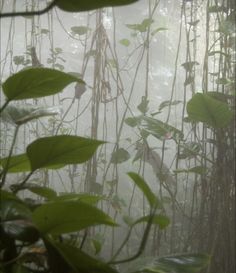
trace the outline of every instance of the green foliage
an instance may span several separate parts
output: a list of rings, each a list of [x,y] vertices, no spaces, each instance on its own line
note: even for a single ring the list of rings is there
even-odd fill
[[[27,147],[27,154],[31,163],[31,167],[32,171],[41,168],[53,167],[61,165],[62,166],[66,164],[77,164],[82,163],[86,161],[91,157],[98,147],[100,145],[105,142],[75,136],[67,135],[61,135],[57,136],[41,138],[36,140]]]
[[[152,191],[148,185],[143,178],[138,175],[138,174],[131,172],[128,173],[129,176],[133,181],[139,188],[143,193],[147,199],[151,207],[155,207],[157,206],[159,202],[156,196]]]
[[[59,273],[71,272],[96,273],[114,273],[119,272],[109,264],[120,262],[114,261],[107,263],[91,256],[82,249],[86,233],[90,228],[96,225],[105,225],[114,229],[117,225],[113,219],[96,206],[100,200],[107,200],[108,198],[101,195],[81,194],[64,194],[60,196],[51,188],[28,182],[30,176],[38,170],[59,168],[69,164],[81,164],[91,159],[99,146],[105,142],[77,136],[65,135],[58,135],[37,139],[27,146],[26,152],[18,155],[12,155],[16,136],[13,140],[11,149],[8,156],[0,159],[1,171],[0,176],[1,180],[0,227],[1,272],[26,273],[38,267],[44,267],[42,272]],[[1,109],[1,119],[14,124],[17,128],[21,125],[41,117],[54,115],[58,113],[58,109],[32,106],[24,106],[6,105],[11,101],[39,98],[59,93],[68,85],[74,82],[85,84],[78,75],[47,68],[27,68],[9,77],[2,85],[2,90],[6,97],[6,102]],[[133,172],[127,173],[134,183],[141,191],[147,200],[150,208],[150,214],[141,217],[134,221],[128,221],[130,230],[127,239],[128,240],[132,230],[138,223],[146,223],[146,228],[141,239],[140,250],[134,258],[127,258],[126,262],[136,259],[143,251],[148,238],[151,224],[155,224],[161,229],[165,229],[170,222],[167,216],[155,213],[157,209],[162,207],[160,202],[147,183],[141,176]],[[129,272],[190,273],[199,271],[208,261],[208,257],[204,255],[184,255],[161,258],[155,258],[137,268],[133,267]],[[150,134],[161,140],[171,138],[177,141],[184,138],[182,132],[170,125],[159,120],[145,116],[148,109],[148,99],[144,96],[138,108],[143,115],[126,119],[126,124],[132,127],[142,127],[142,136],[146,137]],[[97,1],[57,0],[55,5],[65,11],[87,11],[97,8],[130,4],[137,0],[107,0]],[[211,125],[219,118],[213,113],[210,121],[196,114],[194,106],[195,101],[190,101],[188,105],[188,111],[190,118],[196,121],[204,121]],[[128,28],[137,32],[143,33],[149,30],[154,21],[152,18],[146,18],[139,24],[128,24]],[[111,155],[111,163],[115,164],[124,162],[130,158],[130,154],[123,148],[119,148]],[[17,196],[17,192],[27,190],[40,197],[37,203],[33,206],[29,205],[26,199]],[[16,173],[29,172],[25,179],[9,187],[6,177],[9,173]],[[37,249],[39,245],[44,252],[44,259],[41,264],[36,252],[27,253],[26,249],[31,244]],[[86,35],[91,29],[83,26],[75,26],[71,28],[73,35]],[[51,53],[48,63],[54,62],[58,59],[65,61],[59,56],[62,52],[62,48],[56,48]],[[80,231],[84,231],[84,238],[75,243],[68,243],[66,236],[78,235]],[[221,102],[217,101],[217,107],[211,105],[206,106],[213,112],[221,108],[223,114],[228,117],[227,125],[230,118]],[[14,56],[15,65],[27,65],[28,61],[22,56]],[[114,209],[119,212],[121,200],[114,197],[110,202]],[[166,101],[159,106],[159,111],[168,106],[177,105],[179,101]],[[102,243],[94,238],[92,240],[96,254],[100,252]],[[192,70],[196,62],[183,63],[183,67],[188,71]],[[93,182],[93,192],[98,193],[103,188],[99,183]],[[111,67],[117,69],[117,61],[109,58],[108,62]],[[207,96],[204,103],[215,103],[216,99]],[[119,42],[127,47],[131,44],[128,39],[123,39]],[[166,28],[158,28],[151,32],[152,36]],[[200,169],[192,168],[188,172],[200,173]],[[56,63],[56,67],[63,71],[63,65]],[[97,52],[89,51],[86,55],[93,56]],[[48,29],[42,29],[41,34],[48,34]],[[222,124],[222,121],[217,121],[217,125]]]
[[[210,126],[214,128],[222,128],[228,126],[232,120],[233,116],[233,113],[229,108],[227,104],[220,101],[207,94],[197,93],[192,98],[188,103],[187,106],[187,111],[190,118],[194,121],[199,122],[203,122]]]
[[[133,3],[137,1],[138,0],[103,0],[99,1],[93,0],[88,1],[82,0],[83,1],[71,0],[59,0],[56,2],[56,6],[65,11],[73,12],[86,11],[87,11],[104,7],[113,6],[127,5]]]
[[[47,233],[60,235],[59,234],[69,233],[81,230],[94,225],[102,224],[114,226],[116,225],[114,221],[107,215],[95,207],[80,201],[61,200],[59,201],[55,201],[44,204],[37,208],[33,213],[32,217],[33,221],[40,231],[45,234]]]
[[[73,82],[84,82],[73,76],[57,70],[46,68],[29,68],[21,71],[9,77],[2,85],[3,91],[8,100],[8,101],[43,97],[55,94],[59,92],[69,84]]]

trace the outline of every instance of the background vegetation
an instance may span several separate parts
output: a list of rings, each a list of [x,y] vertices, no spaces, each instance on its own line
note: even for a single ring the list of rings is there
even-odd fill
[[[45,8],[46,1],[1,1],[1,13],[14,12],[24,9],[31,13],[1,19],[1,138],[1,234],[2,272],[71,272],[195,272],[199,270],[208,262],[208,256],[194,253],[206,253],[211,256],[211,260],[202,272],[235,272],[235,121],[235,2],[230,0],[220,1],[207,0],[199,1],[140,1],[130,6],[110,8],[105,6],[124,4],[124,1],[104,1],[102,7],[92,2],[78,4],[61,0],[56,2],[57,7],[38,17],[34,13]],[[76,14],[65,11],[84,11]],[[179,254],[174,258],[166,255]]]

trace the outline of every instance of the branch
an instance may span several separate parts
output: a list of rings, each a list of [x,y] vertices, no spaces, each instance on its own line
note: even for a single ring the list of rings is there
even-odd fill
[[[28,12],[29,11],[16,12],[0,13],[0,18],[6,17],[10,17],[25,16],[32,16],[36,15],[38,16],[48,12],[50,10],[57,4],[55,3],[59,0],[54,0],[45,8],[41,10]]]

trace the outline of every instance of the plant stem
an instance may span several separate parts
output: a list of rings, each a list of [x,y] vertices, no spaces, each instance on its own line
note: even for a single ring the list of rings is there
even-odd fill
[[[9,103],[11,101],[7,100],[0,109],[0,115],[1,113],[6,107]]]

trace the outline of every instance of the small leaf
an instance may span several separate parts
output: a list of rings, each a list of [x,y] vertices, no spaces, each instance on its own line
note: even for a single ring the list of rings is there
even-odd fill
[[[130,40],[126,39],[123,39],[119,41],[120,43],[121,44],[127,47],[130,45]]]
[[[75,27],[71,27],[71,32],[72,30],[73,34],[83,35],[87,33],[87,32],[91,30],[92,29],[86,26],[73,26]]]
[[[167,100],[169,101],[163,101],[159,106],[158,110],[160,111],[166,107],[170,106],[179,105],[177,104],[182,103],[182,101],[178,100],[173,101]]]
[[[148,110],[149,99],[148,101],[146,96],[142,96],[141,102],[137,107],[138,110],[143,114],[145,114]]]
[[[131,127],[135,127],[139,125],[140,125],[141,120],[140,119],[139,117],[129,117],[125,119],[125,123],[129,126]]]
[[[59,92],[65,88],[69,84],[73,82],[84,82],[73,76],[57,70],[46,68],[28,68],[30,69],[23,70],[11,76],[3,83],[2,88],[3,86],[3,91],[9,101],[12,100],[17,100],[43,97],[55,94]]]
[[[111,158],[111,163],[116,164],[122,163],[126,161],[130,158],[130,154],[124,149],[122,148],[117,149],[114,153],[113,151]]]
[[[191,72],[193,68],[195,65],[199,65],[199,63],[195,61],[188,61],[190,62],[186,62],[180,65],[183,66],[185,70]]]
[[[50,199],[54,199],[57,195],[57,193],[53,190],[49,188],[40,186],[32,185],[30,185],[30,186],[26,188],[33,193],[34,193],[42,197],[46,198],[50,200]]]
[[[55,201],[48,203],[44,204],[37,208],[33,213],[32,217],[33,221],[40,231],[45,234],[47,233],[60,235],[59,234],[75,232],[95,225],[103,224],[113,226],[117,225],[110,217],[100,210],[95,207],[80,201]]]
[[[31,163],[31,167],[33,171],[40,168],[45,168],[57,166],[61,164],[77,164],[82,163],[90,159],[100,144],[105,143],[101,141],[75,136],[65,135],[58,135],[60,136],[47,137],[38,139],[32,143],[27,147],[27,154]]]
[[[162,27],[158,28],[151,32],[152,37],[153,36],[157,33],[161,31],[164,31],[169,29],[167,28]]]
[[[177,169],[172,172],[176,173],[191,173],[202,174],[206,173],[207,169],[204,167],[200,166],[196,166],[188,169]]]
[[[54,201],[79,201],[84,202],[91,205],[95,205],[99,202],[98,201],[105,199],[105,197],[100,195],[94,195],[82,193],[81,194],[67,193],[65,194],[63,194],[54,198]]]
[[[153,207],[157,204],[158,200],[157,198],[148,185],[144,179],[136,173],[130,172],[128,174],[129,176],[139,188],[143,193],[147,199],[151,207]]]
[[[19,154],[21,155],[11,156],[8,168],[8,170],[6,170],[10,173],[23,172],[27,172],[31,171],[31,167],[29,159],[27,155],[25,154]],[[0,165],[3,167],[1,168],[5,168],[8,159],[7,157],[5,158],[0,159]]]
[[[229,108],[227,104],[215,99],[208,95],[207,94],[197,93],[192,98],[187,104],[187,110],[189,117],[193,120],[197,122],[203,122],[214,128],[221,128],[225,127],[229,125],[233,117],[233,113],[232,112]]]
[[[135,2],[138,0],[112,0],[114,1],[107,0],[99,0],[101,1],[93,0],[88,1],[84,0],[79,1],[77,0],[59,0],[56,2],[56,6],[65,11],[74,12],[87,11],[101,8],[105,7],[114,6],[121,6],[130,4]]]
[[[169,218],[164,215],[154,215],[153,219],[152,220],[152,224],[154,224],[158,225],[160,229],[165,229],[170,223],[170,222]],[[152,216],[148,215],[143,217],[142,217],[137,220],[132,224],[135,225],[142,222],[148,222],[150,217]]]
[[[195,21],[194,21],[187,23],[191,26],[196,26],[200,21],[201,20],[197,20]]]

